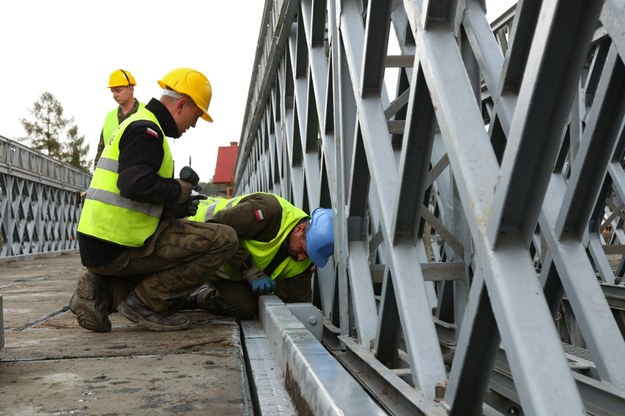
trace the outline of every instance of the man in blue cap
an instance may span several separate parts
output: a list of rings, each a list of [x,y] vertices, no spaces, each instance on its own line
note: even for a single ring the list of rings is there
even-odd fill
[[[189,296],[186,303],[177,305],[177,309],[203,309],[216,314],[235,317],[239,319],[251,319],[257,314],[258,296],[273,292],[285,302],[310,302],[312,297],[311,277],[315,267],[324,267],[334,252],[334,238],[333,213],[331,209],[317,208],[310,216],[278,195],[260,192],[241,196],[233,199],[210,198],[200,203],[197,214],[187,219],[195,221],[228,225],[235,230],[239,239],[239,251],[210,278],[210,283],[203,285]]]

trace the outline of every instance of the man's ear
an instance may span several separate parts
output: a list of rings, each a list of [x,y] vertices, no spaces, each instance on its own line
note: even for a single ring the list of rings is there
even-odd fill
[[[185,98],[181,98],[176,101],[176,110],[180,113],[184,110],[186,103],[187,105],[187,101]]]
[[[307,229],[307,224],[305,223],[299,223],[296,227],[297,232],[300,233],[305,234],[305,233]]]

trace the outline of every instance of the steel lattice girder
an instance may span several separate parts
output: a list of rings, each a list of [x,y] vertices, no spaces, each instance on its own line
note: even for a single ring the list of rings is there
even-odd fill
[[[43,155],[16,142],[0,136],[0,257],[4,257],[70,250],[76,250],[78,246],[76,235],[77,226],[82,206],[79,195],[81,191],[87,189],[91,176],[75,168]]]
[[[623,254],[625,120],[624,1],[524,1],[490,27],[483,1],[391,1],[267,1],[236,169],[237,194],[261,190],[280,194],[307,211],[320,205],[335,209],[335,260],[317,273],[318,304],[354,358],[344,358],[349,365],[368,367],[404,398],[395,410],[407,408],[427,414],[480,414],[487,405],[502,411],[516,403],[527,414],[617,414],[625,412],[625,342],[605,294],[625,273]],[[575,325],[567,334],[560,325],[563,304]],[[591,354],[592,361],[584,361],[562,347],[568,345]]]

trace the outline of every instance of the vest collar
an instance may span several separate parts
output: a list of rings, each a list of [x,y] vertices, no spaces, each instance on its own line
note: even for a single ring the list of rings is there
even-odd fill
[[[179,132],[175,122],[169,111],[158,99],[152,98],[146,105],[146,109],[153,113],[157,118],[165,136],[173,138],[178,138],[182,135]]]

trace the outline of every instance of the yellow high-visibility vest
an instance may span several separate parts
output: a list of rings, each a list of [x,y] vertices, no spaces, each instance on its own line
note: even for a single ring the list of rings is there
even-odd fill
[[[155,115],[144,107],[123,122],[113,138],[111,144],[105,147],[94,173],[90,186],[88,190],[79,221],[78,231],[87,235],[129,247],[140,247],[155,231],[158,225],[163,208],[163,204],[154,204],[135,201],[121,196],[118,186],[119,142],[122,135],[129,124],[136,121],[145,120],[155,123],[162,133],[162,129]],[[157,174],[164,178],[173,178],[174,162],[167,140],[163,136],[163,146],[164,156]]]
[[[118,114],[119,108],[116,108],[108,113],[105,119],[102,131],[102,138],[105,146],[116,130],[120,124],[118,120]],[[145,104],[139,101],[138,106],[138,110],[144,108]]]

